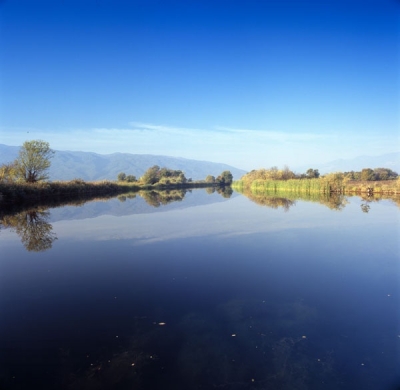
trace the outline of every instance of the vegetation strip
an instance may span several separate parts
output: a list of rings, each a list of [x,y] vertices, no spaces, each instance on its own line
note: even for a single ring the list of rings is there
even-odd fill
[[[400,194],[400,179],[396,173],[389,169],[383,168],[378,168],[373,170],[369,168],[364,169],[360,172],[337,172],[328,174],[320,177],[318,170],[309,169],[306,174],[302,174],[298,175],[286,168],[282,171],[274,167],[269,169],[254,170],[245,175],[238,181],[233,182],[232,186],[239,191],[246,189],[253,191],[265,190],[266,191],[284,191],[302,193],[316,192],[323,193],[339,193],[343,194],[354,193],[373,193]]]
[[[48,170],[50,166],[50,160],[55,152],[50,148],[49,143],[41,140],[25,141],[20,150],[18,158],[14,161],[0,166],[0,205],[5,204],[37,201],[47,198],[65,198],[80,197],[84,194],[89,195],[115,195],[133,191],[158,189],[163,190],[185,189],[223,186],[230,186],[233,178],[231,172],[227,171],[222,172],[217,178],[209,175],[202,181],[194,181],[187,179],[181,170],[174,170],[164,167],[162,168],[156,165],[148,169],[138,181],[134,175],[122,173],[117,174],[117,181],[86,182],[81,179],[76,179],[66,182],[57,181],[48,183]]]

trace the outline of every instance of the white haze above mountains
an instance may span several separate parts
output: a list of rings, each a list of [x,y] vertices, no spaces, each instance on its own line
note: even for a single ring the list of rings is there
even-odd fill
[[[108,179],[109,180],[116,180],[118,173],[123,172],[134,175],[138,178],[150,167],[156,165],[169,168],[182,170],[187,178],[198,180],[204,179],[208,174],[217,176],[225,170],[230,170],[236,180],[240,178],[246,171],[224,164],[180,158],[164,156],[118,153],[105,155],[87,152],[65,151],[56,151],[51,163],[50,174],[50,180],[70,180],[76,178],[80,178],[87,181]],[[364,168],[376,168],[380,167],[389,168],[400,173],[400,152],[375,156],[360,156],[353,159],[340,159],[324,164],[289,166],[295,173],[304,173],[308,168],[319,169],[321,174],[338,171],[359,171]],[[18,155],[19,147],[0,144],[0,164],[12,162]],[[254,167],[254,169],[269,168],[274,164],[267,164],[263,167]]]

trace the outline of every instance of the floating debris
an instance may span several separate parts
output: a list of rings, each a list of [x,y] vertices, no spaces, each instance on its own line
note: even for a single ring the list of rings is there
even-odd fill
[[[158,324],[159,326],[163,326],[167,324],[164,322],[159,322]]]

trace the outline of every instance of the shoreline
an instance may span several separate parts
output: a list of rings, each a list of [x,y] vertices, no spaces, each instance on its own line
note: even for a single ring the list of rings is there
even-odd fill
[[[232,188],[239,190],[248,189],[251,191],[256,191],[287,192],[333,194],[364,194],[371,195],[375,194],[396,195],[400,195],[400,180],[370,181],[346,181],[328,182],[322,179],[290,179],[285,181],[281,180],[258,180],[248,183],[241,180],[232,182]]]
[[[107,181],[97,182],[86,182],[79,179],[66,182],[45,182],[32,184],[22,183],[0,183],[0,208],[7,206],[16,206],[24,204],[38,204],[44,202],[52,201],[56,202],[61,200],[70,199],[84,200],[99,197],[112,197],[121,194],[143,191],[160,190],[166,191],[180,189],[204,188],[221,186],[219,184],[213,183],[196,182],[165,184],[142,184],[135,182],[130,184]]]

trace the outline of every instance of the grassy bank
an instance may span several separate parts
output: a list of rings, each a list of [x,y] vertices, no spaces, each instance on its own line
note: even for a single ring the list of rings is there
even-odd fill
[[[128,192],[136,192],[142,190],[170,190],[179,189],[202,188],[216,185],[212,183],[194,182],[167,184],[162,184],[158,183],[153,185],[148,184],[144,185],[137,182],[131,183],[106,181],[94,182],[87,182],[77,179],[66,182],[49,182],[27,183],[0,183],[0,206],[13,204],[24,203],[36,204],[43,200],[53,200],[58,201],[64,199],[73,199],[92,198],[98,196],[113,196]]]
[[[301,193],[337,193],[346,194],[357,193],[380,194],[391,194],[396,195],[400,194],[400,180],[372,181],[347,181],[333,176],[320,178],[310,179],[269,180],[255,180],[250,183],[242,180],[233,182],[232,187],[240,192],[248,188],[252,191],[275,191]]]

